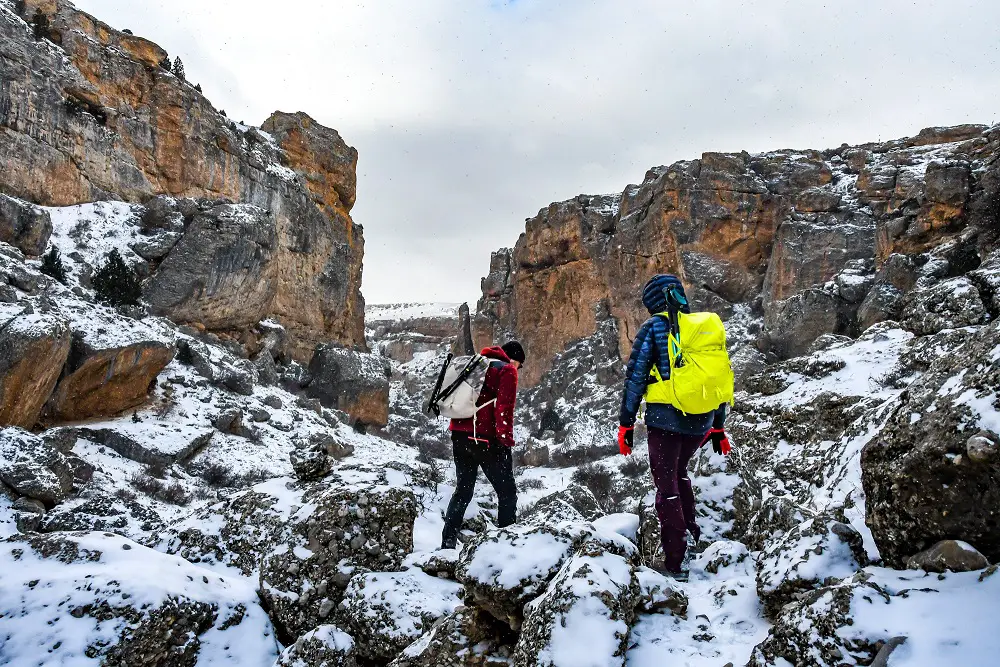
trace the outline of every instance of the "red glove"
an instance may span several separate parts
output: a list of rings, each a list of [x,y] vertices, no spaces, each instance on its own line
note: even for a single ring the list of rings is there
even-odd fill
[[[631,455],[634,442],[634,427],[630,427],[620,426],[618,433],[618,444],[620,452],[623,456]]]
[[[731,450],[731,445],[727,435],[723,429],[717,429],[713,428],[707,433],[702,445],[710,441],[712,442],[715,453],[728,456]]]

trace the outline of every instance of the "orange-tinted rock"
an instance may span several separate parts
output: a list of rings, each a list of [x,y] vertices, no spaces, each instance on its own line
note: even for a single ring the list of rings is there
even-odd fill
[[[803,352],[817,336],[827,333],[855,334],[863,323],[891,317],[906,286],[877,281],[875,270],[894,253],[919,254],[954,238],[956,261],[975,264],[973,233],[966,227],[987,224],[994,217],[1000,181],[995,165],[1000,151],[1000,129],[964,126],[926,130],[914,138],[825,151],[782,150],[756,155],[744,153],[706,153],[700,159],[649,170],[642,184],[628,186],[620,196],[579,197],[547,207],[528,223],[513,252],[503,250],[493,256],[472,332],[478,346],[517,337],[529,353],[521,381],[530,387],[551,366],[552,356],[595,331],[594,306],[604,298],[618,324],[620,356],[627,356],[633,336],[648,314],[641,303],[641,287],[656,273],[673,273],[683,279],[693,308],[718,311],[725,319],[737,310],[764,320],[756,342],[760,349],[783,355]]]
[[[276,290],[267,310],[289,328],[292,355],[306,362],[317,343],[334,340],[350,345],[363,345],[363,300],[359,292],[363,251],[363,235],[348,215],[354,202],[356,153],[336,133],[301,114],[275,114],[266,124],[277,132],[276,137],[229,121],[197,89],[158,66],[167,53],[150,41],[115,30],[62,0],[31,0],[26,3],[26,16],[39,9],[49,17],[53,45],[33,39],[27,26],[17,21],[0,21],[0,128],[1,191],[42,205],[66,205],[110,198],[142,203],[154,195],[231,200],[272,212],[277,227]]]
[[[27,429],[32,428],[37,422],[42,409],[56,385],[70,351],[70,329],[65,321],[47,314],[25,314],[12,318],[0,332],[0,426],[17,426]]]
[[[79,337],[75,337],[66,375],[61,379],[46,408],[51,419],[61,421],[78,421],[96,417],[113,416],[145,402],[149,391],[157,376],[173,357],[175,348],[158,341],[135,342],[118,347],[95,348]]]

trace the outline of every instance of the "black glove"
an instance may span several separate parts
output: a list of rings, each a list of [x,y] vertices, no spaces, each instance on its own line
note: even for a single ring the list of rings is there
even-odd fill
[[[731,444],[723,428],[712,428],[707,434],[705,440],[702,445],[711,440],[715,453],[728,456],[731,450]]]

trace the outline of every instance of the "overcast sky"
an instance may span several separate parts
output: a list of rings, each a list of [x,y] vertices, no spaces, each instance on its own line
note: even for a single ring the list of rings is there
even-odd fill
[[[234,119],[258,125],[274,110],[303,111],[340,132],[359,151],[357,203],[352,217],[365,228],[366,248],[363,290],[368,302],[476,300],[491,250],[514,244],[527,219],[549,203],[584,193],[620,192],[652,166],[698,157],[702,152],[826,147],[913,135],[924,126],[1000,122],[1000,4],[994,0],[904,1],[702,0],[388,0],[365,2],[218,0],[78,0],[78,6],[114,26],[151,39],[185,62],[188,80],[201,83],[207,96]]]

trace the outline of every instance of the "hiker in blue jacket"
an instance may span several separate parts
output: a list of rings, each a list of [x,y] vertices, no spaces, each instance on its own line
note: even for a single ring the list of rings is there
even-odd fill
[[[686,533],[690,531],[696,543],[700,538],[700,530],[696,522],[693,488],[687,470],[688,463],[697,449],[710,440],[718,453],[729,453],[729,442],[723,429],[727,413],[726,404],[711,412],[703,414],[685,414],[669,403],[647,402],[644,421],[647,427],[650,465],[656,491],[655,507],[659,520],[664,557],[662,565],[657,564],[654,568],[676,578],[685,579],[687,575],[682,569],[686,548]],[[636,416],[649,384],[651,369],[655,365],[665,380],[669,375],[668,342],[671,324],[678,312],[690,313],[682,282],[673,275],[661,274],[650,279],[644,287],[642,299],[651,316],[636,333],[627,367],[620,413],[618,441],[620,454],[631,455]],[[670,318],[664,317],[660,313],[670,313]]]

